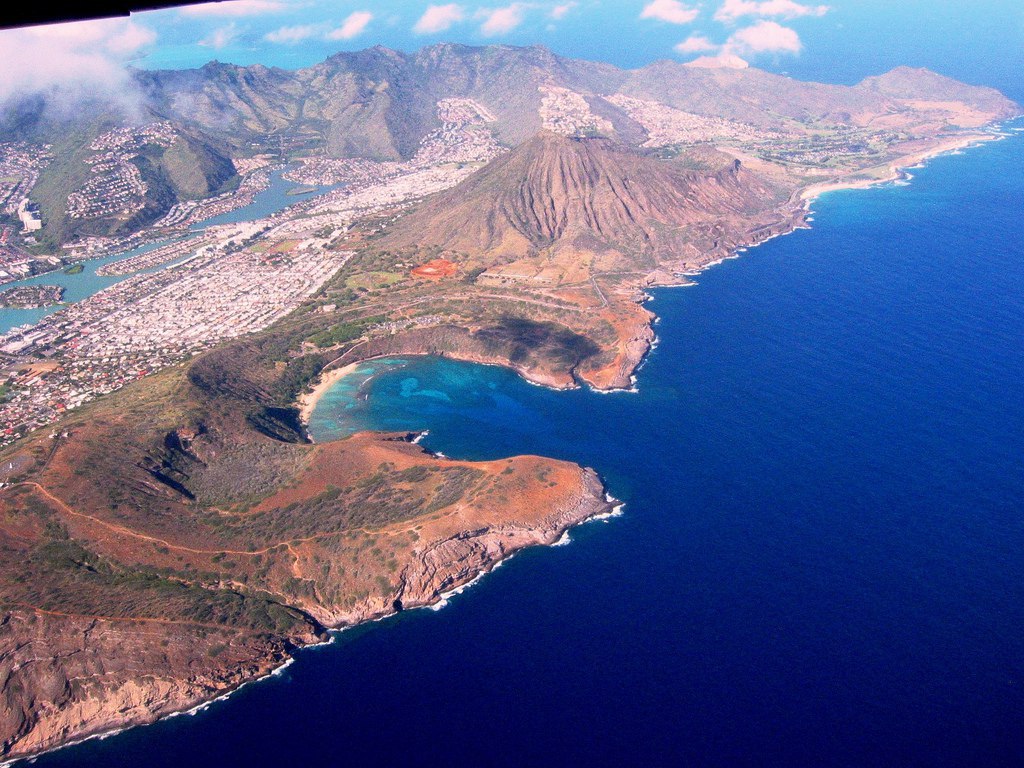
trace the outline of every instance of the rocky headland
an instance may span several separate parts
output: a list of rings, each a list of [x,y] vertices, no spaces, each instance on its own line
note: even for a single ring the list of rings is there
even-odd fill
[[[712,69],[659,62],[635,71],[562,59],[538,48],[435,46],[412,56],[382,49],[341,55],[299,73],[213,64],[193,72],[138,73],[150,109],[163,120],[147,178],[169,175],[164,198],[138,201],[145,216],[99,223],[115,232],[133,228],[164,214],[179,196],[223,193],[252,158],[227,159],[273,135],[313,137],[317,146],[299,176],[354,185],[279,218],[234,247],[262,259],[303,258],[297,244],[344,255],[338,272],[285,317],[250,335],[228,339],[65,414],[0,452],[0,757],[20,757],[194,707],[270,673],[304,645],[323,641],[326,631],[436,602],[523,547],[554,543],[570,527],[613,508],[594,470],[533,455],[472,463],[431,456],[402,435],[362,433],[336,443],[312,444],[303,426],[320,393],[357,362],[386,355],[429,354],[510,367],[532,382],[558,388],[626,389],[655,339],[645,289],[688,283],[693,275],[742,249],[806,225],[809,199],[828,190],[879,183],[930,155],[991,138],[990,124],[1021,112],[998,93],[905,67],[852,87],[800,83],[751,68]],[[61,212],[70,190],[55,189],[67,163],[56,162],[43,176],[44,210],[69,232],[83,228]],[[394,190],[406,171],[457,177],[423,199]],[[42,138],[58,131],[41,113],[27,113],[25,131]],[[198,156],[206,175],[189,180],[179,170]]]

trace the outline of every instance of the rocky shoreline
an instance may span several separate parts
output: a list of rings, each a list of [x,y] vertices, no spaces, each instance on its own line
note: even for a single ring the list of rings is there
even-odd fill
[[[350,349],[326,366],[309,391],[300,396],[297,404],[302,422],[306,426],[320,399],[338,381],[353,371],[361,363],[389,356],[441,356],[469,363],[501,366],[514,371],[529,383],[557,390],[567,390],[586,385],[599,392],[635,391],[635,373],[649,354],[656,339],[653,327],[657,317],[651,313],[649,321],[638,327],[626,344],[626,353],[615,370],[607,372],[607,382],[597,383],[579,375],[577,371],[540,370],[516,364],[501,356],[468,349],[445,339],[444,334],[466,334],[465,329],[453,327],[432,328],[381,339],[373,339]],[[707,254],[694,271],[683,274],[652,273],[636,288],[635,304],[642,305],[651,298],[642,292],[646,288],[693,286],[689,278],[768,241],[809,227],[810,205],[821,195],[836,191],[865,189],[906,179],[908,169],[918,166],[933,158],[1000,139],[999,135],[991,133],[974,133],[946,141],[937,146],[903,156],[884,165],[886,171],[876,178],[839,179],[811,185],[796,191],[780,214],[779,223],[748,233],[750,238]]]
[[[522,514],[494,515],[493,521],[454,530],[424,544],[421,551],[402,566],[399,589],[393,594],[367,596],[348,609],[301,607],[307,619],[304,631],[253,643],[230,632],[180,624],[172,628],[158,620],[112,619],[12,610],[2,622],[7,625],[0,657],[27,652],[26,664],[37,664],[42,652],[53,657],[52,664],[35,672],[41,684],[75,687],[74,679],[117,677],[116,667],[109,667],[108,657],[124,659],[123,663],[143,663],[149,672],[144,680],[131,680],[112,687],[101,682],[90,697],[74,697],[69,690],[65,705],[21,712],[18,728],[6,720],[16,714],[0,715],[5,734],[3,765],[93,738],[101,738],[134,726],[150,724],[168,716],[196,710],[276,671],[293,660],[295,651],[325,642],[327,630],[338,630],[388,617],[400,611],[434,606],[525,548],[555,544],[570,528],[612,512],[618,502],[607,495],[603,483],[594,470],[580,468],[578,487],[563,503],[534,519]],[[79,658],[78,667],[58,669],[58,659]],[[194,658],[196,647],[208,649],[197,669]],[[190,669],[188,677],[180,677],[179,669]]]
[[[206,704],[271,673],[293,657],[294,650],[324,641],[324,628],[338,629],[385,617],[402,610],[434,605],[525,547],[554,544],[571,528],[615,508],[595,471],[581,468],[578,493],[534,520],[490,520],[443,533],[424,544],[413,559],[402,565],[397,593],[369,595],[346,607],[299,606],[307,621],[291,634],[253,640],[182,622],[170,633],[164,625],[158,633],[147,632],[159,619],[118,619],[13,609],[2,619],[7,628],[0,658],[14,658],[28,647],[25,663],[37,663],[42,654],[31,650],[37,642],[53,659],[75,657],[83,667],[44,677],[46,686],[65,686],[68,690],[55,696],[58,707],[33,707],[2,715],[4,758],[25,758],[88,738],[147,723]],[[636,370],[655,343],[652,314],[637,315],[635,325],[615,360],[602,370],[548,369],[513,364],[507,355],[487,349],[468,329],[452,326],[416,330],[405,334],[370,341],[336,359],[300,405],[305,424],[321,395],[362,360],[389,355],[436,353],[465,361],[508,366],[533,383],[564,390],[585,383],[603,392],[629,388]],[[752,232],[749,243],[725,246],[706,255],[701,271],[743,249],[805,226],[811,200],[826,191],[876,185],[894,178],[882,178],[812,185],[796,194],[775,224]],[[107,658],[127,656],[125,650],[137,652],[147,673],[147,683],[97,684],[94,697],[74,698],[72,690],[87,674],[104,680],[109,673]],[[986,140],[986,135],[975,134],[893,162],[893,173],[931,157]],[[686,284],[681,275],[662,275],[632,286],[635,304],[643,304],[645,287]],[[203,663],[192,662],[196,647],[207,648]],[[153,648],[155,634],[170,644]],[[191,670],[188,678],[174,672],[182,668]]]

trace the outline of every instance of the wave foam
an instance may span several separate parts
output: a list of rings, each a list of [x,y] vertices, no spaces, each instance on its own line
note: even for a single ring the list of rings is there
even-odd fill
[[[467,582],[446,592],[442,592],[439,596],[439,600],[425,607],[435,612],[440,610],[448,605],[450,599],[462,593],[483,579],[483,577],[495,569],[503,561],[498,561],[500,562],[489,570],[482,571]]]
[[[572,540],[568,530],[566,530],[559,539],[550,545],[552,547],[561,547],[570,544]]]
[[[585,522],[602,522],[607,523],[612,519],[622,517],[624,514],[625,503],[619,503],[609,512],[596,515],[590,518]]]
[[[600,389],[589,387],[590,391],[593,393],[601,395],[614,395],[626,393],[631,394],[638,394],[639,390],[636,384],[636,376],[631,376],[632,387],[626,388]]]

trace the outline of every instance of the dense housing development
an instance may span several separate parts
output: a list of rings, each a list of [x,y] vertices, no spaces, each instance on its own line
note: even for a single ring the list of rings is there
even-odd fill
[[[427,454],[408,435],[363,433],[334,443],[313,444],[305,420],[320,385],[360,362],[393,355],[435,355],[511,367],[534,384],[625,391],[655,340],[646,289],[687,284],[693,274],[749,246],[808,224],[808,200],[822,191],[890,181],[928,156],[995,138],[996,124],[1021,110],[996,92],[905,67],[850,87],[806,83],[737,65],[735,57],[685,65],[663,61],[635,70],[561,58],[542,48],[437,46],[410,55],[381,48],[340,54],[298,71],[211,63],[195,71],[133,71],[134,110],[90,102],[68,118],[21,104],[26,119],[0,136],[0,283],[61,268],[64,296],[16,284],[9,300],[46,305],[13,317],[0,341],[0,600],[0,757],[34,754],[74,740],[188,709],[266,674],[326,631],[436,602],[522,547],[556,542],[569,527],[615,508],[594,470],[536,455],[470,463]]]

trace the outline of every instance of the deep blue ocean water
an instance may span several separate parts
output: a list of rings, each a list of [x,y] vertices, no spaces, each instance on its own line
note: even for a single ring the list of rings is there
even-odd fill
[[[341,633],[330,646],[303,651],[287,670],[203,711],[40,758],[38,766],[559,765],[995,766],[1024,764],[1024,245],[1019,224],[1024,201],[1024,137],[932,161],[909,186],[830,194],[817,202],[815,228],[773,241],[702,274],[697,287],[655,291],[661,343],[639,373],[639,394],[556,392],[529,385],[506,370],[420,357],[390,366],[365,385],[369,398],[348,409],[354,388],[323,400],[314,429],[326,439],[335,420],[354,426],[430,430],[427,447],[462,459],[541,453],[594,466],[626,506],[624,517],[576,528],[569,546],[524,552],[437,611],[421,610]]]

